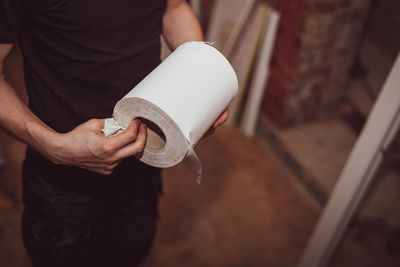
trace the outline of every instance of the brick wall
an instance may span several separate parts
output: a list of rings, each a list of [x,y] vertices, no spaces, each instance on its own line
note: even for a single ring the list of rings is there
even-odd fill
[[[281,19],[272,61],[271,75],[263,101],[262,111],[278,126],[290,126],[310,121],[327,114],[335,112],[337,105],[343,97],[348,83],[348,75],[368,12],[371,0],[262,0],[279,10],[281,14]],[[204,16],[204,25],[206,29],[209,16],[214,0],[203,0]]]
[[[271,76],[263,102],[263,112],[274,122],[280,126],[289,126],[316,119],[324,114],[335,112],[335,108],[344,95],[348,81],[348,75],[368,11],[370,0],[271,0],[267,1],[281,12],[281,21],[272,62]]]

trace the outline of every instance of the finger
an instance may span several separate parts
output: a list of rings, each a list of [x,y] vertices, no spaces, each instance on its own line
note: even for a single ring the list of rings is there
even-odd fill
[[[87,169],[87,170],[98,173],[102,175],[106,175],[107,176],[112,174],[113,170],[103,169]]]
[[[130,124],[126,130],[119,134],[115,136],[108,137],[104,137],[105,139],[104,143],[105,149],[106,151],[114,153],[114,152],[130,143],[134,142],[137,138],[138,134],[138,130],[142,122],[138,119],[134,119]]]
[[[226,109],[214,123],[213,126],[213,128],[216,128],[223,124],[227,119],[228,117],[228,110]]]
[[[115,158],[120,159],[132,156],[137,154],[143,151],[147,140],[147,128],[145,124],[141,124],[139,128],[138,134],[136,139],[135,142],[131,143],[120,149],[115,153]]]
[[[104,127],[105,119],[93,119],[89,121],[92,127],[96,127],[94,128],[99,129],[101,130]]]
[[[87,170],[105,175],[109,175],[113,172],[115,168],[120,162],[119,160],[118,162],[111,165],[95,165],[89,164],[81,165],[80,167]]]
[[[86,122],[77,126],[76,128],[84,128],[93,131],[97,133],[100,133],[102,128],[104,127],[104,123],[105,119],[91,119]]]
[[[118,159],[116,160],[112,159],[109,161],[103,163],[107,166],[115,166],[113,165],[117,166],[122,160],[123,159]]]
[[[110,166],[112,166],[112,164],[109,164],[101,162],[84,162],[86,163],[72,164],[71,165],[82,168],[87,169],[93,170],[100,169],[104,169]]]

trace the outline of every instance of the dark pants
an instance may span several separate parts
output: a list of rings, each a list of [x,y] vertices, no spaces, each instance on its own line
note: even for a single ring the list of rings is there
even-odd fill
[[[128,180],[122,179],[118,176],[127,171],[123,165],[111,176],[99,176],[88,172],[88,176],[78,177],[68,177],[75,182],[71,184],[60,185],[51,181],[69,178],[64,175],[55,176],[50,172],[45,172],[45,176],[51,173],[52,177],[43,177],[42,172],[29,162],[25,161],[23,169],[23,199],[25,207],[22,219],[22,227],[23,241],[35,267],[43,267],[116,266],[120,267],[127,266],[133,267],[139,265],[149,251],[156,231],[158,195],[160,191],[160,171],[153,171],[153,177],[144,177],[132,175]],[[79,183],[79,179],[85,182]]]

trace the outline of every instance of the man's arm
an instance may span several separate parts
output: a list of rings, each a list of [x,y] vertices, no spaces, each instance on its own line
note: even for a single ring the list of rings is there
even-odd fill
[[[200,24],[196,16],[189,5],[186,0],[168,0],[166,10],[164,14],[163,21],[163,35],[168,44],[173,51],[176,48],[181,44],[188,41],[203,41],[204,38]]]
[[[15,92],[6,81],[3,72],[5,59],[13,47],[11,44],[0,44],[0,127],[7,132],[17,138],[28,143],[33,147],[38,148],[38,144],[48,139],[51,139],[55,133],[35,116],[19,98]],[[43,134],[39,138],[35,137],[37,132],[42,132]]]
[[[122,159],[139,153],[143,150],[146,140],[146,127],[138,120],[134,120],[125,132],[113,137],[104,137],[101,133],[104,124],[104,120],[94,119],[80,125],[70,132],[65,134],[58,133],[49,127],[33,114],[23,102],[19,98],[15,92],[6,81],[3,72],[5,58],[9,53],[12,47],[12,44],[0,44],[0,128],[10,134],[27,144],[47,157],[53,162],[57,164],[71,165],[79,167],[103,174],[110,174],[114,168]]]
[[[172,50],[173,50],[185,42],[190,41],[203,41],[204,39],[201,27],[199,22],[196,16],[188,4],[186,0],[168,0],[167,7],[163,19],[163,35],[166,41]],[[213,130],[223,124],[227,120],[228,116],[228,109],[226,109],[214,123],[212,127],[205,136],[212,134]]]

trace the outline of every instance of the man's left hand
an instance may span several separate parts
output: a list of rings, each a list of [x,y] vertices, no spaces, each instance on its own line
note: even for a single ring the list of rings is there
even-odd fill
[[[215,129],[222,125],[228,118],[229,112],[227,107],[223,112],[213,124],[211,128],[207,131],[203,138],[208,137],[210,135],[214,133]]]

